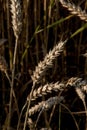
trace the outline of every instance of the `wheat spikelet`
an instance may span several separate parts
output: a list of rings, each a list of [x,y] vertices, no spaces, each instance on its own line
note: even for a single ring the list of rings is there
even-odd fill
[[[82,78],[74,77],[73,77],[69,79],[66,85],[66,86],[70,85],[71,86],[75,86],[73,87],[77,86],[77,84],[81,83]]]
[[[47,84],[43,86],[41,86],[37,89],[34,90],[32,95],[32,99],[31,100],[34,100],[39,97],[43,97],[41,96],[46,95],[49,93],[52,93],[52,91],[63,91],[65,87],[66,86],[62,83],[61,83],[55,82],[57,83],[52,84],[54,83]],[[27,97],[27,101],[30,100],[30,95]]]
[[[32,79],[34,83],[35,81],[35,83],[40,81],[40,80],[48,68],[52,67],[53,62],[57,57],[58,56],[59,56],[62,51],[63,51],[65,43],[68,41],[66,39],[64,42],[60,41],[53,49],[53,50],[48,53],[45,57],[43,61],[38,64],[38,66],[36,66],[36,68],[34,72],[33,71]]]
[[[7,65],[6,61],[3,56],[0,56],[0,70],[4,72],[8,71],[7,70]]]
[[[82,91],[87,93],[87,80],[82,80],[82,78],[74,77],[73,77],[69,79],[66,85],[66,86],[71,85],[69,86],[79,87]],[[77,89],[77,91],[78,91],[78,90]]]
[[[16,38],[18,37],[21,31],[22,27],[22,14],[21,5],[21,1],[19,0],[10,0],[11,2],[10,6],[11,8],[12,18],[12,22],[14,34]]]
[[[58,104],[59,103],[64,99],[62,95],[59,99],[56,95],[55,97],[52,97],[45,101],[43,101],[39,103],[33,107],[29,109],[29,116],[30,116],[36,113],[37,112],[39,112],[41,110],[47,110],[53,106],[54,104]]]
[[[79,6],[77,7],[76,8],[75,4],[71,4],[69,1],[69,3],[64,1],[65,0],[59,0],[63,7],[67,8],[71,13],[72,14],[77,16],[82,20],[86,21],[87,23],[87,15],[85,11],[86,10],[82,11],[82,10]]]

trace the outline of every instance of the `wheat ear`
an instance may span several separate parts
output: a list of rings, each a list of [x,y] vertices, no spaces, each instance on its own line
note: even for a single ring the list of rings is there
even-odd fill
[[[87,22],[87,15],[85,11],[86,10],[82,11],[82,10],[78,5],[78,7],[74,5],[76,4],[72,4],[69,2],[64,1],[66,0],[59,0],[63,7],[64,7],[71,12],[71,14],[78,16],[81,20],[83,20]]]
[[[47,54],[42,62],[40,62],[33,73],[32,78],[33,82],[37,83],[38,82],[42,79],[42,77],[48,68],[52,67],[53,63],[54,60],[60,55],[64,48],[64,46],[67,41],[66,39],[65,41],[61,41]]]
[[[43,86],[41,86],[37,89],[34,90],[32,96],[32,100],[31,98],[32,102],[34,100],[36,100],[36,98],[44,96],[42,95],[47,95],[48,93],[52,93],[52,91],[63,91],[65,89],[65,85],[63,83],[55,82],[57,83],[52,84],[54,83],[47,84]],[[30,95],[28,95],[27,100],[27,101],[30,100]]]
[[[10,4],[12,16],[12,21],[13,29],[15,37],[18,37],[20,35],[22,28],[22,15],[21,2],[20,0],[10,0],[11,2],[11,6]]]
[[[27,129],[26,128],[26,124],[28,115],[28,111],[30,106],[30,104],[32,97],[33,91],[35,87],[35,84],[41,80],[43,75],[44,75],[45,71],[49,68],[52,67],[53,62],[57,57],[58,56],[59,56],[62,51],[63,51],[65,43],[68,41],[66,39],[65,41],[61,41],[54,47],[52,51],[51,51],[47,54],[42,62],[40,62],[33,73],[32,77],[31,77],[33,81],[33,84],[32,89],[30,93],[30,97],[29,95],[30,99],[28,101],[28,105],[25,118],[24,126],[23,130]]]
[[[11,87],[10,94],[9,109],[9,117],[8,126],[8,130],[9,130],[11,118],[11,111],[12,101],[12,97],[14,89],[13,88],[14,84],[15,70],[16,57],[17,53],[18,39],[22,29],[22,16],[21,1],[19,0],[10,0],[11,4],[10,2],[10,6],[11,10],[10,10],[12,14],[12,25],[15,37],[16,42],[15,40],[15,46],[13,60],[12,76]]]
[[[82,80],[82,78],[74,77],[73,77],[69,79],[67,84],[70,85],[74,87],[77,94],[82,101],[86,112],[87,109],[85,99],[85,95],[84,91],[85,93],[84,86],[86,86],[87,83],[86,80]],[[86,129],[87,127],[87,111],[86,113]],[[87,91],[87,88],[86,89]]]
[[[55,104],[57,104],[61,102],[64,98],[62,95],[59,99],[58,96],[54,96],[56,97],[52,97],[45,101],[43,101],[39,103],[33,107],[32,106],[29,110],[29,116],[30,116],[36,113],[37,112],[41,111],[41,110],[45,111],[43,110],[48,110],[49,109]]]

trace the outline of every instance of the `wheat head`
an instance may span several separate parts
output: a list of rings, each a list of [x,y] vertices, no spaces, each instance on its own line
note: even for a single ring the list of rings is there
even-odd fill
[[[66,2],[65,0],[59,0],[63,7],[64,7],[71,12],[71,14],[78,16],[81,20],[83,20],[87,22],[87,15],[84,9],[84,11],[82,11],[81,7],[77,6],[79,7],[75,6],[75,4],[71,4],[70,2]]]
[[[32,96],[32,100],[31,98],[32,102],[34,100],[36,100],[36,98],[44,96],[42,95],[47,95],[48,93],[52,93],[52,91],[63,91],[65,89],[65,85],[63,83],[55,82],[57,83],[52,84],[54,83],[47,84],[43,86],[41,86],[37,89],[34,90]],[[27,101],[30,100],[30,94],[27,98]]]
[[[41,110],[45,111],[43,110],[48,110],[49,109],[55,104],[57,104],[61,102],[64,98],[62,95],[59,99],[58,96],[54,96],[56,97],[52,97],[45,101],[43,101],[34,106],[29,109],[29,116],[30,116],[36,113],[37,112],[41,111]]]
[[[4,72],[8,71],[7,70],[7,65],[6,61],[3,56],[0,56],[0,70]]]
[[[67,40],[63,41],[61,41],[52,49],[54,50],[52,50],[45,56],[44,60],[40,62],[33,73],[32,78],[33,82],[37,83],[38,82],[42,79],[42,77],[48,68],[52,67],[53,63],[54,60],[60,55],[64,48],[65,42],[66,44]]]
[[[22,15],[21,2],[20,0],[10,0],[11,2],[10,6],[11,8],[12,18],[12,22],[14,34],[16,38],[18,37],[22,29]]]

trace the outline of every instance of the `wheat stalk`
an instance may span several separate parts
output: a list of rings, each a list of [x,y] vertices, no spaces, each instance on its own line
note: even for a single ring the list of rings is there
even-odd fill
[[[12,107],[11,109],[12,105],[12,97],[14,89],[13,88],[14,84],[15,70],[16,57],[17,53],[17,49],[19,36],[21,32],[22,28],[22,16],[21,1],[19,0],[10,0],[11,4],[10,2],[10,6],[11,10],[10,10],[12,14],[12,25],[16,41],[15,42],[15,46],[13,60],[12,76],[11,87],[10,94],[9,109],[9,117],[8,126],[8,130],[9,130],[11,118],[11,111]]]
[[[15,37],[18,37],[20,35],[22,28],[22,15],[21,2],[20,0],[9,0],[11,1],[10,8],[11,6],[12,20],[13,29]]]
[[[32,106],[29,110],[29,114],[28,112],[29,116],[30,116],[36,113],[37,112],[41,111],[41,110],[45,111],[43,110],[48,110],[49,109],[55,104],[57,104],[61,102],[64,98],[62,95],[59,99],[56,95],[55,97],[52,97],[45,101],[43,101],[39,103],[33,107]]]
[[[61,41],[52,49],[54,50],[52,50],[45,56],[44,60],[40,62],[33,73],[32,78],[33,82],[35,82],[35,83],[40,81],[42,78],[42,77],[48,68],[52,67],[53,63],[53,62],[60,54],[63,50],[64,48],[64,46],[67,41],[66,39],[65,41]]]
[[[44,96],[42,95],[47,95],[48,93],[52,93],[52,91],[63,91],[65,89],[65,85],[63,83],[55,82],[57,83],[52,84],[54,83],[47,84],[43,86],[42,85],[37,89],[34,90],[32,95],[32,99],[31,100],[33,100],[31,101],[36,100],[36,98]],[[30,94],[29,96],[28,94],[27,101],[30,100]]]
[[[63,7],[64,7],[70,11],[71,13],[72,14],[77,16],[82,20],[86,21],[87,23],[87,15],[85,11],[86,10],[82,11],[82,10],[78,5],[78,7],[74,5],[76,4],[72,4],[69,2],[64,1],[66,0],[59,0]]]

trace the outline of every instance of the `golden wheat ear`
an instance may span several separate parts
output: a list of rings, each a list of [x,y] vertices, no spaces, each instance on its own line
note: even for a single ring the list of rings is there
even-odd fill
[[[29,116],[31,116],[35,114],[36,112],[40,112],[41,110],[46,111],[44,110],[48,110],[55,104],[57,104],[61,102],[62,100],[63,102],[64,97],[62,96],[60,96],[60,98],[57,96],[53,97],[50,97],[48,100],[44,101],[41,102],[34,106],[30,108],[28,112]]]
[[[64,7],[68,10],[69,10],[71,14],[78,16],[81,20],[83,20],[87,22],[87,14],[84,9],[84,11],[82,11],[81,7],[77,6],[76,7],[74,3],[71,4],[70,2],[66,2],[65,0],[59,0],[63,7]]]
[[[36,68],[34,72],[33,71],[32,79],[34,83],[38,83],[42,78],[48,68],[52,67],[53,63],[54,60],[60,55],[64,48],[65,44],[67,41],[66,39],[65,41],[61,41],[50,51],[49,52],[45,57],[43,61],[39,62],[38,66],[36,66]]]
[[[12,22],[14,34],[16,38],[20,35],[22,28],[22,15],[21,2],[20,0],[10,0],[11,2],[10,6],[11,8],[12,18]]]
[[[65,85],[62,83],[55,82],[57,83],[53,83],[47,84],[43,86],[41,85],[37,90],[36,88],[33,92],[31,101],[33,101],[37,99],[38,97],[42,97],[43,95],[47,95],[48,93],[52,93],[52,91],[54,91],[58,92],[59,90],[59,92],[64,90],[65,89]],[[30,100],[30,95],[28,95],[27,100],[27,101]]]

